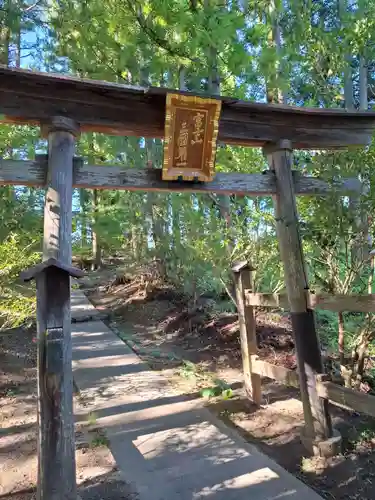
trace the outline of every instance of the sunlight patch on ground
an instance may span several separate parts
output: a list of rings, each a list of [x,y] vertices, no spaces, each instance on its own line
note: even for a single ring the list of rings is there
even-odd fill
[[[193,495],[193,499],[197,499],[215,494],[220,491],[235,489],[242,489],[251,487],[255,485],[258,485],[267,481],[271,481],[279,478],[278,474],[277,474],[269,468],[267,467],[223,481],[225,482],[216,484],[212,486],[203,488],[202,490]],[[271,500],[295,493],[295,489],[279,494],[275,497]],[[251,493],[249,490],[249,496]]]

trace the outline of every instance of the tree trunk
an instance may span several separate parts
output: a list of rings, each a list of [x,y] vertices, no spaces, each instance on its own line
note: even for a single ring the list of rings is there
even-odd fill
[[[212,46],[208,48],[207,57],[210,70],[208,77],[208,94],[220,95],[220,77],[218,67],[218,55],[215,47]],[[220,215],[225,222],[226,229],[228,233],[228,240],[229,242],[227,250],[229,259],[232,260],[232,255],[234,247],[234,242],[231,235],[231,226],[230,199],[230,195],[219,195],[217,197]],[[206,9],[210,6],[207,0],[204,5]],[[232,284],[233,289],[232,291],[234,296],[234,281]],[[211,14],[207,11],[207,17]]]
[[[187,90],[186,83],[186,70],[184,66],[181,66],[179,70],[179,88],[180,90],[185,91]]]
[[[81,223],[81,247],[86,247],[88,243],[87,221],[86,219],[87,207],[87,191],[83,188],[79,190],[80,201]]]
[[[368,294],[372,294],[374,292],[372,292],[374,276],[374,267],[375,261],[374,263],[375,257],[374,255],[371,255],[370,262],[370,267],[368,281]]]
[[[280,22],[280,14],[277,9],[274,0],[272,0],[269,7],[269,11],[271,26],[269,44],[275,48],[277,56],[276,63],[273,76],[275,88],[271,89],[268,101],[281,104],[287,104],[287,92],[283,91],[280,85],[281,80],[284,75],[284,70],[281,56],[282,46],[282,36]]]
[[[368,217],[366,208],[363,205],[363,197],[367,195],[369,188],[368,182],[359,175],[359,180],[362,181],[362,193],[353,193],[350,197],[350,206],[353,218],[353,232],[355,236],[351,250],[352,262],[358,272],[360,266],[367,260],[369,251],[368,244]],[[363,56],[360,56],[359,81],[359,87],[360,93],[359,97],[360,105],[360,110],[364,111],[368,109],[367,72],[367,65]],[[353,87],[350,91],[350,84],[348,81],[345,85],[346,90],[345,99],[346,107],[349,111],[354,109],[353,94]],[[352,78],[347,74],[346,79]]]
[[[360,96],[359,109],[364,111],[368,109],[368,72],[367,63],[365,58],[362,54],[359,59],[359,84]]]
[[[162,224],[157,213],[158,205],[160,198],[157,193],[151,192],[147,192],[147,208],[150,224],[150,230],[155,249],[155,254],[161,259],[162,265],[161,267],[164,268],[164,256],[162,248],[163,238]],[[145,144],[147,167],[150,168],[155,168],[157,163],[156,158],[156,143],[154,139],[145,139]],[[148,86],[149,84],[149,70],[146,64],[141,70],[141,85]]]
[[[21,39],[22,35],[21,28],[21,12],[18,11],[16,14],[17,21],[15,24],[15,31],[13,43],[14,47],[14,63],[17,68],[20,68],[21,64]]]
[[[361,203],[360,208],[360,228],[359,226],[360,234],[360,256],[362,261],[366,261],[369,256],[369,233],[368,210],[364,203]],[[368,111],[368,73],[367,62],[364,56],[361,54],[359,61],[360,65],[359,72],[359,87],[360,93],[359,100],[360,102],[359,107],[360,111]],[[370,184],[368,179],[359,177],[362,182],[362,202],[364,196],[367,196],[370,189]]]
[[[353,84],[353,79],[351,63],[352,63],[352,59],[351,54],[345,54],[345,63],[346,61],[344,72],[344,90],[345,108],[349,111],[354,111],[355,109],[354,103]]]
[[[153,192],[147,192],[147,211],[149,216],[150,226],[151,233],[154,244],[155,250],[157,253],[158,249],[160,240],[159,239],[159,233],[155,216],[155,212],[154,208],[156,203],[156,196],[158,195]],[[145,139],[146,150],[147,166],[149,168],[154,166],[153,158],[153,139]]]
[[[339,312],[338,315],[338,342],[339,356],[340,364],[343,365],[345,364],[345,325],[344,321],[343,312]]]
[[[11,9],[11,0],[5,0],[3,8],[3,21],[0,25],[0,64],[5,66],[9,66],[10,59],[9,56],[10,45],[11,33],[10,25]]]
[[[98,190],[94,189],[93,192],[92,204],[93,208],[93,215],[92,238],[92,249],[93,257],[92,270],[100,269],[102,264],[102,251],[99,237],[97,231],[98,219],[99,203],[99,199]]]
[[[139,240],[137,232],[137,229],[135,225],[132,225],[131,232],[131,247],[133,258],[137,263],[140,259],[140,251]]]
[[[369,342],[364,341],[360,346],[358,350],[358,358],[356,372],[356,389],[360,389],[361,382],[363,377],[364,367],[367,351]]]
[[[352,64],[352,56],[351,51],[348,45],[344,49],[344,69],[343,73],[344,83],[344,94],[345,108],[350,111],[352,111],[355,109],[354,100],[353,83]],[[348,0],[337,0],[337,9],[340,23],[343,28],[345,28],[345,19],[347,11],[348,4]]]
[[[373,334],[364,329],[360,335],[355,349],[353,355],[353,376],[355,388],[359,390],[362,382],[366,357],[368,351],[368,347],[373,338]]]

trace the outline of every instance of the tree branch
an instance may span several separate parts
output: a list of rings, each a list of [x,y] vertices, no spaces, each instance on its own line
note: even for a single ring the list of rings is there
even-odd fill
[[[35,3],[29,6],[22,10],[22,12],[26,13],[27,12],[31,11],[32,10],[40,4],[42,3],[42,0],[37,0]]]
[[[214,202],[216,206],[219,206],[219,203],[215,196],[214,197],[213,193],[208,193],[209,198]]]
[[[139,26],[148,36],[151,40],[153,42],[168,53],[171,56],[189,60],[192,62],[199,63],[199,61],[197,58],[193,58],[188,54],[175,47],[171,47],[171,46],[167,40],[159,36],[155,31],[149,24],[148,19],[144,17],[139,6],[134,8],[134,4],[132,0],[126,0],[126,3],[129,9],[132,13],[136,20]]]
[[[225,290],[229,297],[232,301],[236,308],[237,308],[237,304],[236,300],[234,296],[229,289],[227,285],[222,277],[220,277],[220,281],[221,281],[223,285]]]

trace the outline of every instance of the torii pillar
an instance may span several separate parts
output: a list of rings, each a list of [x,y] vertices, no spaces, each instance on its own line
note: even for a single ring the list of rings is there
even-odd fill
[[[43,262],[22,275],[25,281],[35,278],[37,283],[38,369],[38,419],[39,429],[38,452],[38,500],[77,500],[75,450],[73,404],[72,343],[71,335],[70,276],[78,277],[82,275],[81,271],[71,267],[72,241],[72,201],[73,161],[76,135],[79,129],[73,121],[64,117],[56,117],[42,127],[42,134],[48,137],[48,167],[44,214],[44,229]]]
[[[270,170],[275,174],[276,194],[274,198],[275,220],[281,258],[283,263],[287,295],[290,308],[300,385],[300,389],[305,421],[305,427],[302,434],[302,439],[307,448],[316,454],[332,454],[332,448],[340,446],[340,436],[334,436],[330,415],[328,409],[328,401],[319,397],[317,392],[316,383],[317,377],[323,373],[323,367],[320,344],[316,328],[313,310],[310,309],[307,298],[309,288],[299,228],[298,217],[292,172],[293,157],[291,141],[282,140],[277,143],[268,145],[263,150],[268,160]]]

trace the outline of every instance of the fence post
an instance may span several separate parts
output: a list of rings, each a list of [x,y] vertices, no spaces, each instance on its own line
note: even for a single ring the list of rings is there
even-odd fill
[[[246,261],[236,263],[231,267],[234,275],[235,290],[239,322],[241,347],[243,367],[245,391],[249,397],[255,404],[260,405],[262,397],[261,392],[261,378],[259,375],[252,373],[251,362],[251,355],[257,355],[256,324],[253,306],[246,306],[244,292],[247,289],[252,289],[252,269]]]

